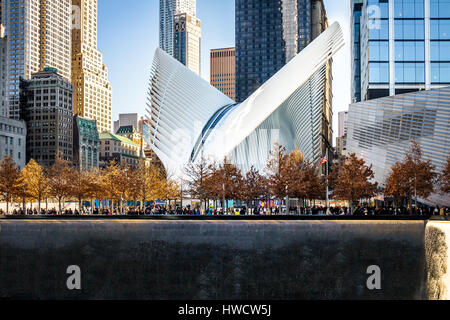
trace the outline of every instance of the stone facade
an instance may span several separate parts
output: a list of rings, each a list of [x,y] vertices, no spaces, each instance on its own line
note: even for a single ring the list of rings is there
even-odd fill
[[[100,143],[96,120],[90,120],[74,115],[73,130],[74,134],[73,141],[73,161],[75,166],[82,170],[87,170],[98,169],[99,165]]]
[[[0,154],[1,160],[7,155],[12,157],[15,162],[22,168],[25,166],[26,154],[26,126],[24,121],[20,121],[11,119],[4,117],[0,117]]]
[[[51,166],[58,158],[69,162],[73,162],[73,123],[72,100],[72,85],[54,70],[46,67],[45,71],[33,74],[31,80],[21,80],[21,106],[20,111],[21,119],[25,120],[27,124],[27,162],[32,158],[43,166]]]

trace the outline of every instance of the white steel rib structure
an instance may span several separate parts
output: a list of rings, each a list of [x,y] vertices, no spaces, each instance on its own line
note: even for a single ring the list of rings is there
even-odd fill
[[[148,103],[148,118],[152,123],[150,136],[152,148],[169,172],[178,173],[188,162],[198,160],[200,156],[221,160],[226,156],[245,171],[249,169],[252,165],[259,169],[265,166],[270,151],[276,142],[286,147],[288,151],[298,147],[311,161],[316,161],[323,156],[323,148],[321,144],[325,94],[325,87],[328,81],[327,62],[344,44],[343,35],[339,24],[335,23],[325,31],[247,99],[241,104],[236,103],[160,49],[156,51],[151,73]]]

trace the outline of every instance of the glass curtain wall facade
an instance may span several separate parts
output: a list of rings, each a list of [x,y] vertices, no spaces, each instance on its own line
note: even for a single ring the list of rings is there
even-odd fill
[[[362,6],[355,0],[352,4],[352,64],[352,100],[357,102],[392,95],[428,89],[437,88],[450,84],[450,66],[448,62],[450,57],[450,0],[363,0]],[[360,25],[357,24],[360,15]]]
[[[294,57],[299,52],[303,49],[326,28],[326,16],[322,0],[236,0],[236,56],[237,78],[237,101],[242,102]]]
[[[412,141],[416,141],[421,147],[424,159],[432,161],[437,171],[441,172],[445,164],[450,148],[450,87],[397,95],[363,102],[350,105],[348,119],[347,149],[349,153],[354,153],[359,157],[364,158],[368,164],[372,164],[376,181],[383,185],[390,172],[390,168],[398,161],[402,161],[410,148]],[[442,206],[450,206],[450,197],[436,194],[427,199],[433,203]]]
[[[352,0],[351,4],[352,8],[351,23],[351,30],[352,36],[351,40],[352,64],[352,79],[353,79],[351,88],[352,92],[352,102],[361,101],[361,60],[360,25],[361,15],[363,0]]]
[[[6,92],[7,66],[7,39],[4,33],[3,27],[0,23],[0,117],[8,117],[8,112],[6,96]]]

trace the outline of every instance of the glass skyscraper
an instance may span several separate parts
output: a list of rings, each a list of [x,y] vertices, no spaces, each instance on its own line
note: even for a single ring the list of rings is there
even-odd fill
[[[322,0],[236,0],[236,75],[237,101],[241,102],[247,98],[305,47],[326,28],[327,20]]]
[[[450,0],[352,0],[352,60],[353,64],[352,73],[352,101],[356,102],[403,93],[438,88],[450,84]]]
[[[174,16],[178,14],[185,13],[191,16],[196,17],[196,0],[160,0],[159,25],[160,30],[159,37],[159,47],[168,53],[173,56],[174,52]]]

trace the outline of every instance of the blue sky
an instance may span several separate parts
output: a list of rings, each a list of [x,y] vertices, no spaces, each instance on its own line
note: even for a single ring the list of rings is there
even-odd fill
[[[109,78],[113,87],[113,121],[117,118],[119,113],[136,112],[144,115],[148,84],[149,72],[155,50],[159,41],[159,0],[99,0],[98,33],[98,42],[99,50],[103,52],[103,59],[109,70]],[[209,49],[234,46],[234,32],[235,28],[234,17],[234,0],[197,0],[197,15],[202,21],[202,77],[209,81]],[[333,66],[334,118],[334,131],[337,132],[337,112],[346,110],[350,101],[350,83],[349,16],[349,5],[348,0],[324,0],[330,23],[338,21],[341,25],[346,35],[346,47],[336,55]]]

